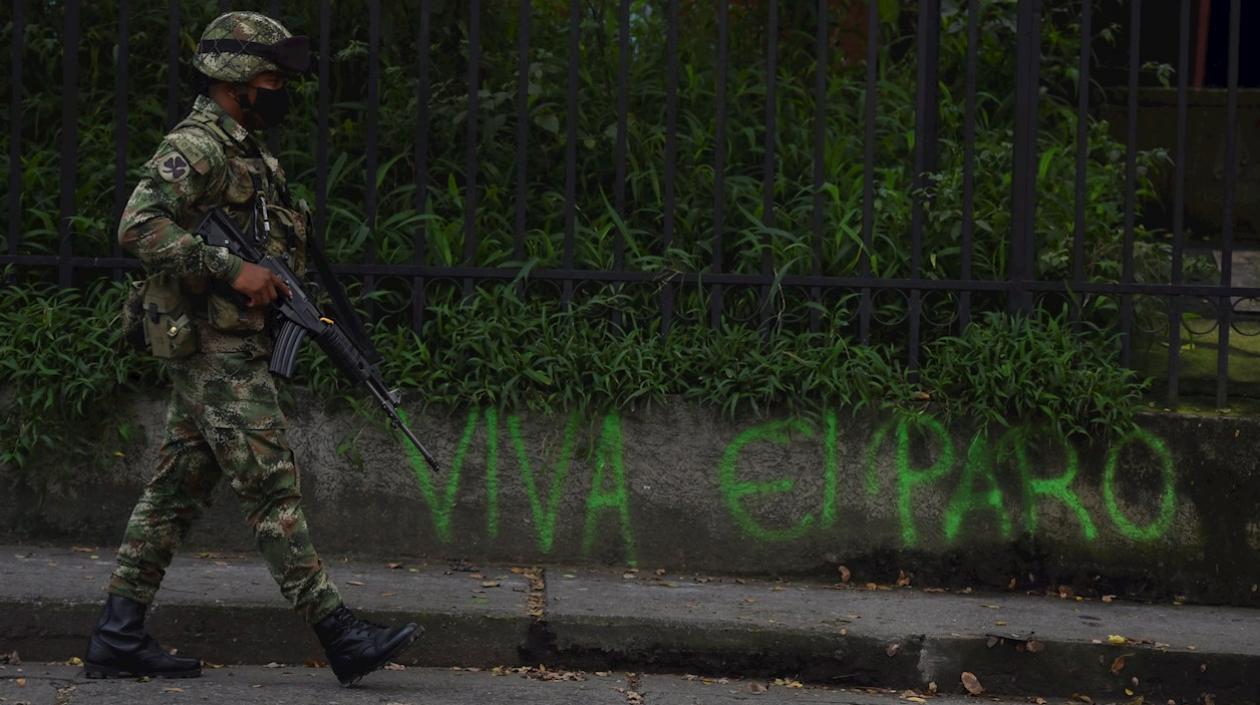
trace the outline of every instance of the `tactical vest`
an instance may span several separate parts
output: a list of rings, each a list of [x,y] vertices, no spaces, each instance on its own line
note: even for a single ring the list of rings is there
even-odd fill
[[[259,144],[257,155],[251,154],[248,146],[235,139],[219,122],[213,114],[197,111],[175,126],[174,131],[191,128],[203,131],[222,145],[226,159],[226,176],[220,203],[206,206],[223,206],[244,230],[255,226],[253,215],[258,204],[256,193],[262,192],[271,226],[271,239],[266,246],[271,254],[286,259],[294,272],[301,276],[305,274],[305,242],[310,229],[309,209],[304,201],[293,204],[279,162]],[[216,342],[218,332],[237,336],[263,332],[270,318],[264,308],[244,308],[225,282],[212,287],[205,279],[192,278],[183,280],[181,288],[192,297],[194,318],[203,320],[200,349],[213,352],[236,341]],[[198,223],[179,223],[184,228],[195,228]]]

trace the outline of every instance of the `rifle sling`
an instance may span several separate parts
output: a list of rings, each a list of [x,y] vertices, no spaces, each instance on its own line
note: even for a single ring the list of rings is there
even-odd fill
[[[371,364],[378,365],[382,358],[366,334],[363,323],[334,274],[324,254],[316,242],[313,234],[306,241],[308,257],[314,263],[321,282],[329,294],[331,306],[335,319],[347,335],[364,354]]]

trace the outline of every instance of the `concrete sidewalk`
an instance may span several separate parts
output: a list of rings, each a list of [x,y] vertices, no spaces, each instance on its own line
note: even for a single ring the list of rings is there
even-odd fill
[[[929,592],[911,588],[875,589],[695,576],[475,566],[333,563],[330,567],[349,605],[378,622],[419,621],[428,634],[407,656],[407,665],[484,667],[539,663],[591,670],[655,670],[797,678],[825,684],[926,690],[934,681],[942,693],[962,694],[961,673],[973,672],[989,693],[1050,697],[1089,694],[1097,701],[1130,699],[1126,689],[1150,702],[1197,702],[1207,693],[1219,703],[1260,703],[1260,612],[1249,609],[1108,603],[1016,594],[970,595]],[[322,656],[314,638],[286,606],[262,564],[255,557],[182,557],[174,564],[152,613],[151,630],[167,645],[219,664],[301,663]],[[28,661],[61,661],[81,654],[113,562],[110,553],[6,545],[0,551],[0,654],[16,650]]]
[[[777,684],[764,680],[707,679],[694,676],[560,671],[486,671],[412,668],[375,673],[353,689],[341,689],[326,670],[303,667],[230,667],[208,670],[201,679],[140,681],[88,680],[82,677],[82,669],[65,665],[29,664],[19,667],[0,667],[0,703],[39,705],[140,705],[203,702],[243,705],[480,705],[491,703],[555,705],[736,705],[753,701],[761,705],[905,705],[904,693],[856,690],[791,683]],[[933,699],[934,705],[964,705],[975,701],[961,696]],[[1022,701],[1006,700],[1007,705],[1015,705]]]

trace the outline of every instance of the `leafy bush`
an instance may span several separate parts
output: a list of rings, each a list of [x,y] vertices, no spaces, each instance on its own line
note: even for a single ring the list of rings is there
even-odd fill
[[[664,335],[638,328],[623,330],[609,323],[611,310],[632,317],[627,297],[594,297],[567,311],[556,302],[525,302],[513,296],[480,294],[461,306],[437,306],[419,335],[408,328],[377,328],[374,338],[384,357],[384,374],[423,404],[436,407],[491,406],[553,412],[576,408],[601,409],[639,406],[679,398],[721,410],[731,417],[777,410],[804,412],[824,408],[872,409],[917,408],[929,396],[947,416],[961,416],[987,424],[1006,425],[1010,419],[1041,419],[1068,433],[1103,432],[1127,426],[1143,386],[1131,372],[1115,365],[1107,335],[1077,336],[1061,318],[1043,314],[1027,317],[990,313],[960,336],[943,338],[930,345],[917,384],[910,382],[897,350],[889,346],[860,346],[832,334],[788,331],[769,337],[745,326],[679,327]],[[0,405],[0,464],[36,468],[43,458],[67,453],[89,455],[102,436],[117,429],[94,427],[107,405],[132,388],[153,388],[163,382],[160,364],[123,348],[116,314],[126,285],[107,285],[86,296],[77,291],[47,287],[0,288],[0,322],[10,334],[0,341],[0,364],[6,383]],[[296,385],[329,398],[358,398],[361,391],[348,387],[316,345],[304,347]]]
[[[1047,421],[1063,436],[1086,433],[1092,429],[1112,429],[1128,427],[1147,384],[1135,372],[1114,363],[1116,336],[1094,329],[1083,335],[1073,332],[1066,314],[1054,315],[1043,311],[1028,317],[989,313],[955,337],[944,337],[930,344],[923,373],[924,384],[949,413],[973,418],[985,425],[993,424],[1005,427],[1020,420],[1033,418]]]
[[[120,433],[125,441],[130,428],[125,424],[105,428],[98,423],[119,393],[136,384],[151,385],[161,382],[161,369],[151,361],[122,351],[119,318],[123,290],[120,286],[100,284],[86,291],[41,286],[0,288],[0,348],[0,464],[35,471],[52,457],[91,464],[108,456],[100,452],[105,435]],[[57,480],[53,473],[31,473],[42,484]]]

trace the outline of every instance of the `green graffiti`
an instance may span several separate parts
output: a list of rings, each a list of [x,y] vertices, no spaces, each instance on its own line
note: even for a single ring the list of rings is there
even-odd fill
[[[756,539],[768,541],[784,541],[799,538],[809,530],[815,518],[807,513],[796,525],[789,528],[770,528],[762,525],[750,515],[744,505],[744,498],[789,492],[795,487],[795,481],[789,477],[767,482],[738,481],[736,467],[740,454],[745,447],[755,442],[770,442],[785,446],[790,441],[789,434],[793,432],[811,439],[815,433],[808,423],[797,419],[769,422],[744,430],[729,444],[719,465],[718,476],[721,491],[730,512],[743,532]]]
[[[1071,443],[1061,436],[1057,437],[1064,452],[1065,470],[1056,477],[1038,477],[1033,475],[1027,449],[1029,430],[1022,428],[1008,431],[999,442],[995,462],[999,462],[1008,455],[1012,455],[1020,478],[1023,495],[1025,530],[1030,534],[1036,534],[1038,526],[1038,506],[1040,498],[1054,499],[1068,507],[1076,516],[1086,540],[1092,541],[1097,538],[1098,532],[1092,517],[1071,487],[1079,471],[1079,456]]]
[[[822,527],[830,527],[835,524],[837,512],[837,476],[838,472],[837,463],[837,417],[833,411],[827,411],[824,416],[824,478],[823,499],[820,522]]]
[[[977,434],[970,443],[959,483],[951,499],[945,515],[944,530],[946,539],[952,541],[958,536],[965,517],[976,511],[992,511],[997,518],[1001,538],[1010,538],[1011,522],[1004,503],[1004,497],[997,480],[987,440],[982,434]],[[983,481],[983,489],[977,490],[977,481]]]
[[[627,565],[637,566],[634,537],[629,509],[629,490],[626,481],[620,419],[615,413],[604,416],[602,432],[596,454],[595,472],[592,478],[590,491],[587,498],[585,528],[582,549],[584,555],[589,555],[594,539],[600,513],[610,509],[616,509]],[[611,465],[612,486],[607,489],[605,476]]]
[[[537,481],[527,455],[518,416],[508,415],[506,425],[517,454],[518,465],[532,514],[539,550],[544,554],[550,553],[554,545],[559,505],[572,460],[575,435],[579,419],[576,414],[571,414],[564,430],[559,456],[552,472],[544,506],[537,488]]]
[[[912,503],[913,493],[916,486],[933,483],[950,472],[954,463],[954,446],[944,426],[932,417],[920,415],[906,415],[897,423],[896,436],[895,465],[897,473],[897,505],[900,518],[903,544],[910,548],[917,544],[917,534]],[[913,468],[910,463],[911,428],[925,429],[935,434],[941,444],[941,454],[935,463],[927,468]]]
[[[1076,488],[1082,464],[1077,448],[1061,435],[1048,439],[1062,449],[1062,473],[1044,477],[1033,470],[1035,428],[1018,428],[1007,431],[994,443],[985,435],[973,436],[962,459],[944,424],[929,415],[898,415],[874,428],[862,451],[861,482],[872,496],[886,491],[895,507],[903,546],[916,547],[924,530],[914,500],[951,473],[959,459],[962,465],[943,512],[940,537],[949,542],[958,541],[983,514],[994,539],[1009,540],[1016,519],[1009,495],[1015,491],[1022,500],[1022,529],[1034,536],[1042,527],[1041,515],[1049,503],[1059,503],[1075,516],[1085,541],[1097,541],[1101,529],[1077,489],[1088,499],[1098,494],[1119,535],[1136,542],[1149,542],[1167,535],[1176,514],[1177,498],[1173,457],[1162,439],[1139,428],[1106,451],[1101,488]],[[784,543],[839,524],[840,429],[837,411],[823,412],[819,425],[799,418],[769,421],[741,431],[726,447],[717,467],[718,490],[740,533],[757,541]],[[485,537],[497,540],[502,532],[503,455],[515,456],[540,555],[553,553],[558,536],[562,503],[580,486],[570,482],[580,418],[575,412],[567,417],[559,447],[542,458],[531,458],[518,416],[490,408],[469,412],[448,471],[437,480],[414,448],[402,443],[440,544],[452,543],[457,495],[480,418],[485,419]],[[626,562],[633,565],[637,559],[621,417],[612,412],[601,419],[582,525],[581,552],[588,556],[604,530],[611,541],[620,540]],[[784,446],[801,437],[821,444],[822,463],[808,463],[821,478],[820,512],[806,512],[797,520],[785,518],[782,527],[750,510],[751,502],[796,491],[799,479],[785,476],[761,482],[739,478],[739,461],[748,446],[762,442]],[[1125,516],[1118,493],[1118,465],[1126,447],[1143,445],[1158,463],[1163,484],[1155,517],[1145,522]],[[913,465],[912,448],[936,454],[923,468]],[[890,480],[884,484],[878,463],[881,453],[891,458]],[[1068,527],[1056,527],[1056,536],[1075,532]],[[512,446],[501,452],[501,441]],[[505,428],[509,440],[498,437]]]
[[[1171,455],[1163,441],[1147,431],[1139,428],[1127,436],[1109,450],[1106,461],[1103,483],[1103,492],[1106,509],[1122,535],[1134,541],[1152,541],[1164,535],[1170,527],[1174,517],[1176,505],[1175,473]],[[1161,495],[1159,516],[1147,526],[1139,526],[1124,515],[1120,509],[1115,492],[1115,478],[1119,457],[1123,449],[1133,441],[1139,441],[1154,453],[1160,465],[1164,488]]]
[[[490,538],[497,538],[499,533],[499,508],[498,504],[499,494],[498,449],[498,414],[496,408],[486,408],[485,415],[487,430],[486,436],[487,448],[486,458],[487,534]]]
[[[464,432],[457,446],[455,456],[447,473],[442,495],[438,496],[430,470],[418,451],[409,443],[403,444],[408,460],[412,468],[422,494],[430,510],[438,538],[443,543],[448,543],[451,538],[451,515],[466,454],[475,431],[480,412],[474,410],[469,412]],[[408,423],[406,416],[400,408],[399,413],[404,423]]]

